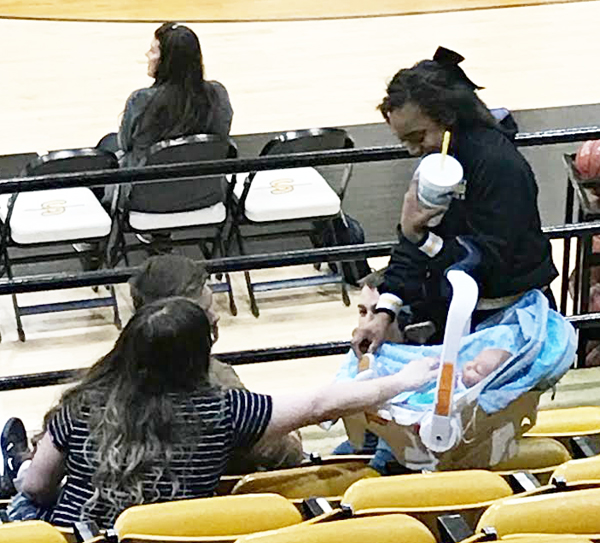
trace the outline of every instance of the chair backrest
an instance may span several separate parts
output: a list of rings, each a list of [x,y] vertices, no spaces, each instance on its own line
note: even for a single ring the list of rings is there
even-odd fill
[[[271,155],[341,149],[354,147],[354,143],[345,130],[338,128],[315,128],[311,129],[283,132],[269,141],[262,149],[260,155]]]
[[[489,527],[494,528],[500,537],[511,534],[539,533],[554,534],[600,534],[600,488],[588,488],[581,490],[571,490],[546,494],[533,493],[524,497],[513,497],[497,501],[484,512],[477,525],[476,531],[481,531]]]
[[[185,500],[131,507],[123,512],[116,521],[115,528],[120,541],[144,540],[144,536],[160,537],[169,536],[174,538],[209,537],[235,540],[239,536],[252,533],[280,528],[301,522],[302,518],[297,508],[290,502],[281,496],[273,494],[252,494],[252,495],[216,497]]]
[[[280,134],[267,142],[261,151],[260,156],[292,153],[311,152],[354,148],[354,142],[345,130],[340,128],[313,128],[293,131],[288,131]],[[353,164],[346,165],[338,194],[342,202],[352,173]]]
[[[68,543],[68,539],[57,529],[48,523],[41,521],[25,521],[10,523],[0,525],[0,541],[3,543]]]
[[[38,175],[43,175],[57,173],[75,173],[87,171],[101,170],[118,168],[118,162],[116,157],[113,153],[99,149],[93,148],[83,148],[79,149],[74,149],[53,151],[40,155],[27,164],[25,168],[24,174],[29,176]]]
[[[316,543],[361,543],[372,541],[379,543],[435,543],[435,538],[426,526],[410,516],[398,514],[392,514],[317,523],[306,523],[262,534],[247,536],[237,541],[241,543],[303,543],[307,542]]]
[[[273,492],[290,499],[305,499],[311,497],[337,497],[342,495],[350,485],[363,478],[380,476],[377,472],[362,462],[349,462],[337,464],[308,466],[281,470],[253,473],[243,477],[232,490],[232,494],[241,494],[263,492]]]
[[[168,213],[188,211],[209,207],[225,200],[226,192],[226,178],[222,175],[215,176],[194,177],[162,182],[134,185],[129,196],[128,209],[149,213]],[[145,166],[184,163],[190,163],[224,159],[237,157],[237,148],[231,139],[223,139],[216,135],[199,134],[160,142],[151,146],[146,156]]]
[[[600,481],[600,455],[588,458],[570,460],[556,468],[552,474],[552,480],[557,481],[575,482],[584,481],[596,480]]]

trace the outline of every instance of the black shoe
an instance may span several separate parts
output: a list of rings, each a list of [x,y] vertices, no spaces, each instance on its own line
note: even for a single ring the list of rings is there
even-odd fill
[[[0,492],[4,495],[11,495],[16,493],[13,481],[17,478],[18,470],[28,454],[28,441],[25,428],[21,419],[12,417],[8,420],[4,427],[0,436],[0,447],[3,459],[3,473],[0,482]]]

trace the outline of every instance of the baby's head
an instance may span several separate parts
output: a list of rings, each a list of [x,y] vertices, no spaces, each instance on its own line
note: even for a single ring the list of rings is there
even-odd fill
[[[466,363],[463,368],[462,375],[463,384],[467,387],[471,387],[477,384],[503,364],[507,360],[513,355],[509,352],[502,349],[484,349],[472,360]]]

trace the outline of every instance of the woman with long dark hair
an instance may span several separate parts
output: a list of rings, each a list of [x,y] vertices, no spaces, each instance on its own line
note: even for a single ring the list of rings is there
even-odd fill
[[[417,157],[441,151],[445,132],[451,133],[449,152],[462,166],[464,174],[464,190],[456,193],[447,210],[424,206],[417,197],[417,181],[413,180],[404,198],[399,227],[399,241],[386,271],[374,319],[357,329],[352,341],[355,351],[376,350],[403,306],[410,306],[414,322],[432,320],[438,329],[434,342],[442,342],[451,289],[444,279],[444,271],[465,255],[458,237],[468,238],[481,253],[481,262],[473,272],[479,286],[481,299],[473,316],[474,325],[492,313],[513,303],[529,289],[544,288],[549,295],[548,285],[558,274],[552,261],[549,241],[543,236],[537,202],[538,188],[533,172],[511,138],[476,94],[478,88],[458,65],[464,57],[440,46],[432,60],[422,60],[412,67],[398,71],[391,80],[379,109],[392,130],[411,154]],[[445,211],[438,225],[431,221]]]
[[[198,38],[192,30],[181,24],[169,22],[162,25],[156,30],[148,52],[148,75],[155,80],[151,87],[137,90],[131,94],[127,101],[118,135],[119,147],[125,154],[122,166],[138,166],[151,145],[162,140],[200,133],[219,135],[225,137],[229,134],[233,113],[227,90],[220,82],[205,80],[202,53]]]
[[[408,365],[398,374],[368,381],[334,383],[296,394],[266,395],[239,389],[220,389],[209,381],[211,334],[210,324],[204,312],[196,303],[184,298],[168,298],[145,305],[130,320],[111,351],[91,368],[79,384],[64,393],[20,485],[20,491],[39,504],[52,504],[56,499],[62,479],[66,478],[50,520],[54,524],[67,525],[80,520],[94,520],[102,527],[110,527],[120,512],[127,507],[136,504],[213,495],[233,449],[284,435],[299,427],[374,408],[403,391],[418,388],[434,377],[436,363],[425,364],[421,361]]]

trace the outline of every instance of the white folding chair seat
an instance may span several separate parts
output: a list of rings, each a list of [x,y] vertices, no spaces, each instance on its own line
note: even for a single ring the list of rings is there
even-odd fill
[[[17,196],[10,221],[10,234],[13,242],[20,245],[27,245],[107,237],[111,228],[111,218],[89,188],[77,188],[59,189],[21,193]],[[4,222],[7,218],[10,194],[0,195],[0,217]]]
[[[130,211],[129,216],[129,224],[135,231],[150,231],[159,229],[171,229],[218,224],[225,222],[227,214],[226,206],[221,202],[206,208],[190,211],[171,213],[146,213],[135,211]]]
[[[254,178],[249,192],[246,198],[244,212],[247,219],[253,222],[285,221],[298,219],[336,216],[341,210],[341,203],[340,198],[316,169],[308,167],[290,169],[262,171],[257,173]],[[242,197],[244,187],[243,182],[238,182],[235,187],[234,192],[238,199]]]

